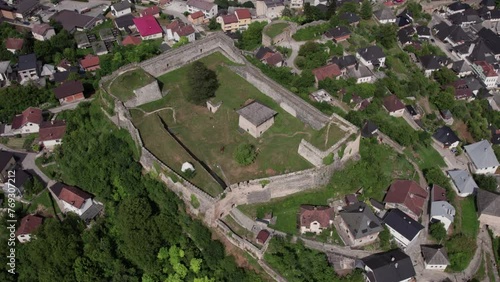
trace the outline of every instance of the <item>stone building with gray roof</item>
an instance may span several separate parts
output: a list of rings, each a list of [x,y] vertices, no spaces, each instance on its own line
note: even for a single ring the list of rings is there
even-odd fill
[[[500,236],[500,195],[482,189],[478,189],[476,200],[476,204],[478,212],[478,217],[481,224],[487,225],[493,232],[496,236]]]
[[[374,215],[373,211],[363,202],[357,202],[346,207],[341,211],[339,212],[340,218],[339,230],[338,230],[346,244],[350,246],[360,246],[372,243],[378,238],[378,234],[383,230],[382,223],[380,219]]]
[[[447,253],[443,246],[421,245],[421,252],[424,259],[424,263],[425,269],[433,270],[437,270],[444,271],[450,263],[448,258]]]
[[[236,112],[239,114],[239,127],[243,130],[247,132],[251,135],[256,138],[260,137],[262,134],[274,124],[274,118],[277,112],[264,105],[257,101],[253,101],[240,109]]]
[[[475,192],[478,187],[472,176],[468,171],[464,170],[454,169],[456,170],[451,170],[447,171],[448,176],[451,178],[452,186],[460,197],[466,197],[471,195]]]
[[[395,23],[397,19],[397,18],[392,9],[384,7],[384,8],[381,9],[374,12],[373,14],[377,21],[382,24],[393,23]]]
[[[464,147],[466,153],[471,162],[472,169],[473,173],[478,174],[494,174],[500,164],[497,159],[490,143],[486,139],[478,142],[465,146]]]

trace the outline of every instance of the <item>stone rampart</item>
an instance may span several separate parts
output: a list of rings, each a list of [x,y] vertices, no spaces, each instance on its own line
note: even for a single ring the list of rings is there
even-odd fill
[[[276,20],[278,21],[273,21],[268,24],[263,30],[262,35],[262,45],[267,47],[287,40],[291,37],[297,28],[297,24],[295,23],[282,20]],[[284,28],[282,32],[273,37],[271,37],[266,33],[267,29],[271,27],[273,25],[279,23],[285,23],[289,25],[285,28]]]
[[[240,248],[241,249],[248,251],[250,255],[259,260],[263,258],[264,252],[258,248],[250,242],[244,239],[237,234],[229,227],[222,221],[218,219],[217,221],[216,219],[216,225],[224,234],[226,238],[227,239],[234,245]]]
[[[216,52],[220,52],[235,63],[245,64],[245,62],[241,53],[234,45],[233,41],[221,32],[219,33],[214,33],[204,38],[176,49],[171,50],[160,55],[140,63],[140,66],[147,72],[156,77],[160,76],[164,74]]]

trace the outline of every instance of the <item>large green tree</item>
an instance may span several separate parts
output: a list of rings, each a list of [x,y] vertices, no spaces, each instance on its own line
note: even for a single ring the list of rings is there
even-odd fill
[[[215,96],[215,93],[219,86],[219,83],[215,71],[208,69],[202,62],[196,61],[189,67],[188,74],[188,80],[190,87],[187,98],[191,102],[197,104],[201,104],[205,102],[210,98]]]
[[[373,13],[373,9],[371,4],[369,0],[364,0],[361,5],[360,12],[360,14],[361,18],[367,20],[371,18]]]

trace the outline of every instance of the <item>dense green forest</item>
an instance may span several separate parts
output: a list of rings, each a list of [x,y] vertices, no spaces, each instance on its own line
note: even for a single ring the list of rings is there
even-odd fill
[[[0,274],[0,281],[121,281],[194,281],[198,282],[219,281],[262,281],[257,274],[238,267],[233,257],[225,255],[224,248],[220,242],[212,240],[212,233],[198,220],[194,220],[185,213],[183,204],[176,195],[150,176],[142,174],[141,167],[133,158],[137,155],[135,146],[126,132],[116,128],[105,118],[98,104],[81,104],[75,111],[66,112],[63,117],[69,124],[63,145],[56,157],[65,182],[78,186],[97,195],[97,199],[105,204],[105,216],[98,219],[89,229],[77,218],[69,215],[62,221],[48,218],[36,233],[37,239],[27,244],[17,244],[16,249],[17,260],[16,269],[17,275],[12,275],[3,270]],[[0,262],[5,268],[7,261],[6,254],[7,248],[1,247],[0,252]],[[7,246],[5,233],[1,233],[1,246]],[[18,209],[19,218],[24,213]]]

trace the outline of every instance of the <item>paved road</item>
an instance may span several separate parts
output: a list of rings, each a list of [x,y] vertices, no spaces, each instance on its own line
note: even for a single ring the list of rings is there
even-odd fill
[[[95,98],[88,98],[74,103],[68,104],[53,108],[47,110],[50,112],[55,114],[66,110],[72,110],[76,108],[80,103],[86,102],[90,102]]]
[[[468,170],[467,161],[467,159],[464,154],[463,154],[459,156],[455,156],[455,154],[448,149],[443,148],[434,142],[432,142],[432,145],[435,150],[442,156],[447,166],[447,170],[454,169],[459,169]]]
[[[28,170],[33,171],[39,176],[41,180],[47,184],[52,180],[47,176],[36,166],[35,161],[37,153],[29,153],[21,151],[14,150],[2,144],[0,144],[0,149],[3,150],[12,152],[17,153],[25,154],[27,156],[23,159],[22,164],[22,166],[24,170]]]

